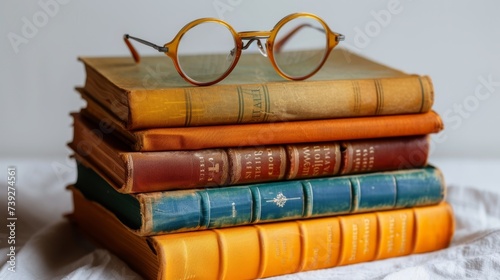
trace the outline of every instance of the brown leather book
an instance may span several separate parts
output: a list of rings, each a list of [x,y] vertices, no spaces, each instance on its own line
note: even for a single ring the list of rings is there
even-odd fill
[[[427,162],[429,150],[429,139],[427,135],[399,137],[292,144],[217,148],[185,151],[132,152],[104,126],[90,121],[76,113],[72,115],[74,119],[74,132],[73,141],[68,145],[73,149],[78,160],[92,163],[109,182],[121,192],[130,193],[222,186],[296,179],[312,178],[379,171],[414,168],[424,166]]]
[[[288,81],[280,77],[268,61],[259,54],[242,56],[238,64],[230,75],[220,83],[207,87],[191,86],[181,79],[166,56],[146,57],[137,65],[131,57],[83,57],[79,59],[85,65],[86,77],[84,90],[119,120],[126,129],[144,129],[149,128],[273,122],[334,118],[417,113],[428,112],[432,106],[434,98],[432,82],[428,76],[410,75],[362,57],[343,49],[334,49],[322,69],[315,76],[303,81]]]

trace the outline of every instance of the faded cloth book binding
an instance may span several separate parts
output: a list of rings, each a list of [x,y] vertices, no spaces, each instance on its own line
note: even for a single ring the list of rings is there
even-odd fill
[[[446,202],[438,205],[395,210],[265,224],[153,236],[149,237],[141,237],[128,230],[108,211],[98,204],[85,199],[78,190],[73,189],[74,211],[69,217],[85,233],[98,243],[118,255],[135,270],[148,279],[185,279],[186,275],[193,279],[254,279],[370,261],[433,251],[446,248],[451,241],[454,230],[454,219],[451,207]]]
[[[428,112],[432,106],[434,98],[432,82],[428,76],[410,75],[361,57],[346,50],[339,49],[332,52],[322,69],[314,76],[304,81],[287,81],[278,76],[271,65],[259,54],[250,54],[243,56],[231,74],[221,83],[207,87],[198,87],[189,85],[181,79],[166,56],[144,57],[140,64],[136,64],[131,57],[81,57],[87,75],[84,90],[118,119],[126,129],[133,130],[149,128],[275,122],[331,118],[420,113]]]
[[[445,184],[441,172],[433,167],[355,175],[305,180],[300,180],[226,187],[132,194],[123,194],[118,192],[93,170],[78,163],[78,179],[74,186],[88,198],[101,204],[115,213],[120,220],[139,235],[152,235],[183,231],[193,231],[211,228],[218,228],[295,219],[306,219],[325,216],[403,208],[441,203],[445,195]]]
[[[443,123],[441,117],[434,111],[418,114],[378,116],[368,116],[362,117],[298,121],[288,122],[258,123],[188,127],[155,128],[142,130],[132,131],[125,129],[120,122],[101,106],[83,93],[82,97],[87,101],[87,106],[79,113],[105,129],[102,133],[112,133],[118,136],[131,150],[144,152],[149,151],[155,151],[196,150],[200,149],[269,145],[334,141],[420,135],[436,133],[443,129]]]

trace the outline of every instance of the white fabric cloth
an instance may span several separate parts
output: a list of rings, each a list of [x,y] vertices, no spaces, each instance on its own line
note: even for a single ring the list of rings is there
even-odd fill
[[[7,160],[1,159],[0,167],[5,170],[10,166],[15,166],[18,174],[16,182],[16,228],[15,232],[16,260],[15,272],[9,271],[8,254],[10,249],[7,240],[10,234],[1,223],[0,255],[0,279],[141,279],[141,277],[125,265],[119,258],[105,250],[94,246],[61,216],[72,211],[71,197],[64,187],[76,180],[75,165],[71,160]],[[274,277],[269,279],[427,279],[500,279],[500,191],[490,191],[477,187],[449,186],[447,199],[453,207],[456,219],[456,230],[451,246],[446,249],[434,252],[334,268]],[[0,207],[6,209],[7,179],[0,183],[1,188]],[[1,219],[7,225],[6,217]]]

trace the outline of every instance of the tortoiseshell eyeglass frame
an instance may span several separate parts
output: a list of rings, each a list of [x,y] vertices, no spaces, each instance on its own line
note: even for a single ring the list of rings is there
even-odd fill
[[[131,53],[136,63],[140,63],[140,56],[128,39],[131,39],[164,53],[171,58],[178,73],[189,83],[199,86],[206,86],[218,83],[226,77],[233,69],[236,65],[238,61],[242,51],[248,48],[252,42],[256,41],[260,51],[265,56],[267,56],[278,74],[287,79],[294,80],[301,80],[309,78],[317,72],[322,67],[333,48],[337,46],[340,41],[344,40],[344,35],[332,31],[322,19],[314,14],[306,13],[295,13],[287,16],[282,19],[269,31],[252,31],[236,32],[229,24],[222,20],[214,18],[203,18],[192,21],[183,27],[171,41],[161,46],[155,44],[145,40],[125,34],[123,38]],[[197,25],[207,22],[212,22],[220,24],[226,27],[231,33],[234,40],[235,48],[230,53],[236,57],[229,68],[219,77],[213,81],[205,82],[199,82],[192,79],[182,71],[177,56],[179,43],[184,34]],[[326,53],[315,69],[310,73],[306,75],[298,77],[288,75],[280,70],[274,58],[274,51],[279,51],[286,42],[296,33],[304,27],[312,27],[326,33]],[[310,18],[315,20],[321,24],[323,28],[317,28],[307,24],[300,25],[290,31],[278,41],[275,40],[278,32],[286,23],[300,17]],[[260,40],[266,38],[265,48]],[[243,40],[247,41],[245,45]]]

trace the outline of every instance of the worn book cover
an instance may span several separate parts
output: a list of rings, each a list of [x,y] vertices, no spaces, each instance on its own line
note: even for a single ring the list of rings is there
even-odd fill
[[[423,113],[396,115],[374,116],[295,121],[290,122],[254,123],[227,125],[219,125],[192,127],[181,127],[155,128],[131,131],[127,129],[103,107],[95,103],[93,99],[83,94],[84,98],[87,102],[87,107],[81,110],[81,115],[91,120],[100,126],[100,131],[107,133],[112,133],[120,138],[131,150],[144,152],[173,150],[194,150],[210,148],[238,147],[334,141],[377,138],[423,135],[440,132],[444,127],[441,117],[434,111]]]
[[[430,77],[423,75],[410,75],[362,57],[343,49],[334,49],[322,69],[315,76],[303,81],[282,80],[268,61],[259,54],[247,54],[243,56],[231,74],[219,84],[206,87],[193,86],[185,82],[178,74],[167,56],[146,57],[137,65],[131,57],[81,57],[87,76],[83,89],[121,122],[126,129],[134,130],[150,128],[272,122],[366,116],[403,114],[428,112],[431,108],[434,100],[433,86]]]
[[[296,180],[214,188],[180,190],[131,194],[119,193],[112,184],[99,175],[99,170],[92,166],[78,162],[78,178],[74,186],[90,199],[96,201],[112,211],[121,221],[140,235],[152,235],[184,231],[194,231],[212,228],[220,228],[296,219],[308,219],[318,217],[403,208],[436,204],[444,200],[446,189],[443,177],[439,169],[432,167],[346,176],[304,180]]]

